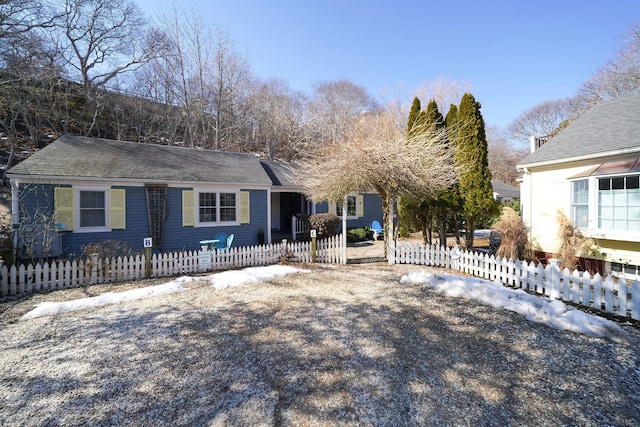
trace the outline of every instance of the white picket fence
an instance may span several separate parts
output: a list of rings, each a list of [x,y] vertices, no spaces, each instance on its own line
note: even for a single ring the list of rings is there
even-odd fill
[[[96,258],[85,261],[57,261],[8,267],[4,264],[0,269],[0,284],[1,296],[17,296],[40,292],[106,283],[113,283],[146,278],[146,259],[143,254],[129,257],[119,257],[105,260]],[[285,241],[281,243],[243,247],[233,247],[228,250],[174,252],[153,255],[151,261],[151,277],[159,277],[203,273],[210,271],[275,264],[283,261],[300,262],[311,262],[313,258],[311,242],[290,242]],[[316,262],[325,263],[345,263],[341,234],[329,238],[317,240],[316,255]]]
[[[413,264],[435,266],[453,269],[481,278],[502,283],[507,286],[523,289],[555,299],[559,299],[621,316],[640,320],[640,281],[629,283],[624,279],[610,276],[604,278],[598,274],[591,276],[588,272],[570,271],[566,268],[562,272],[554,262],[547,265],[508,260],[481,253],[440,247],[436,245],[424,245],[418,242],[399,242],[392,248],[388,263],[397,264]]]

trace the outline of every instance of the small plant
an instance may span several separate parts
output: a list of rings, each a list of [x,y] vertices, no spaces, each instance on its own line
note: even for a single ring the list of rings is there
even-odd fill
[[[355,228],[347,230],[347,242],[359,242],[368,240],[371,235],[372,239],[372,232],[366,228]]]
[[[532,261],[534,259],[534,255],[532,246],[529,241],[527,229],[518,213],[510,207],[504,207],[500,219],[493,227],[494,231],[498,233],[500,237],[500,243],[495,254],[502,258],[517,260],[516,259]]]
[[[309,219],[310,228],[316,230],[318,238],[323,238],[332,236],[336,234],[336,231],[340,222],[340,218],[336,214],[332,213],[323,213],[319,214],[311,215]]]

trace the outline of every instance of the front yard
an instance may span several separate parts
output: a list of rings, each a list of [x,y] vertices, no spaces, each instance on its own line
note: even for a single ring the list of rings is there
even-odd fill
[[[304,265],[310,271],[219,290],[204,281],[191,282],[180,292],[20,321],[37,302],[80,298],[109,290],[107,286],[61,291],[0,304],[0,424],[7,425],[377,425],[635,425],[640,418],[640,330],[626,325],[627,339],[616,342],[559,330],[525,320],[518,314],[446,296],[418,284],[399,282],[404,273],[430,270],[423,266],[366,265]],[[115,286],[114,291],[151,284],[147,282]]]

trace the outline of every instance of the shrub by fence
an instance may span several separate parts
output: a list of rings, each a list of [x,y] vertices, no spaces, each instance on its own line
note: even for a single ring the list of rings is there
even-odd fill
[[[2,296],[13,296],[106,283],[111,283],[142,279],[146,277],[146,259],[144,255],[101,259],[95,258],[84,261],[68,261],[64,260],[8,267],[4,264],[0,269],[0,288]],[[283,242],[281,243],[243,247],[233,247],[228,250],[202,251],[189,251],[154,254],[151,259],[151,277],[161,277],[202,273],[218,270],[275,264],[283,261],[300,262],[312,262],[312,242]],[[341,234],[317,241],[316,262],[325,263],[344,263]]]
[[[546,265],[508,260],[484,254],[449,248],[444,248],[434,245],[430,246],[415,242],[400,242],[392,247],[388,263],[428,265],[449,268],[491,281],[498,280],[509,287],[520,288],[555,299],[559,299],[621,316],[640,320],[640,281],[629,283],[624,279],[608,276],[604,278],[597,274],[592,277],[588,272],[570,271],[566,268],[562,272],[557,265],[552,263]]]

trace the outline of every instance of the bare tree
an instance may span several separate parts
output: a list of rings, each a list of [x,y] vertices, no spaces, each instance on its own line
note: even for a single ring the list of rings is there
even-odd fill
[[[462,98],[463,94],[471,91],[471,83],[464,81],[455,81],[445,77],[441,77],[431,82],[422,82],[413,95],[424,101],[432,100],[436,101],[437,105],[441,107],[440,111],[445,117],[450,105],[459,105]],[[408,117],[407,113],[404,117]]]
[[[342,142],[349,132],[352,125],[358,117],[364,114],[379,111],[379,106],[372,96],[368,94],[366,89],[347,80],[329,81],[320,83],[315,86],[313,95],[309,105],[309,122],[310,128],[314,134],[312,138],[314,142],[322,144]]]
[[[552,101],[547,101],[537,105],[522,113],[507,126],[508,133],[510,138],[521,143],[526,144],[531,136],[553,136],[567,124],[571,120],[577,117],[577,113],[574,100],[569,98]]]
[[[204,148],[231,148],[231,142],[234,130],[243,126],[247,120],[243,116],[247,95],[252,79],[248,62],[234,50],[232,41],[225,31],[208,24],[199,16],[195,14],[187,19],[180,10],[175,7],[158,15],[158,25],[167,35],[169,48],[166,54],[149,64],[141,75],[145,78],[138,83],[148,83],[150,92],[170,105],[180,107],[184,116],[180,126],[184,131],[183,141],[190,146],[200,146]]]
[[[396,198],[403,194],[420,198],[448,188],[457,179],[453,164],[454,150],[448,147],[446,131],[433,127],[407,135],[406,126],[395,121],[390,112],[386,111],[366,114],[359,117],[352,123],[340,144],[328,144],[316,147],[300,169],[307,193],[314,201],[341,201],[350,192],[376,191],[382,199],[385,225],[387,251],[395,233],[392,219],[391,210]]]
[[[58,24],[66,43],[63,53],[71,77],[79,80],[83,86],[85,97],[92,107],[93,121],[86,133],[94,131],[97,125],[97,117],[102,107],[98,89],[105,88],[109,82],[126,72],[132,71],[156,56],[164,44],[161,32],[147,32],[146,21],[142,12],[132,0],[65,0],[63,7],[64,16]]]
[[[488,157],[489,167],[492,177],[506,183],[513,185],[517,184],[516,178],[519,176],[515,165],[529,154],[528,146],[524,145],[515,145],[510,143],[503,131],[496,127],[489,125],[486,129],[488,145]]]
[[[604,101],[637,92],[640,87],[640,20],[631,26],[623,38],[623,44],[612,60],[596,71],[591,78],[584,82],[579,91],[580,110],[584,111],[596,104]]]
[[[272,160],[279,157],[287,161],[293,160],[300,154],[303,149],[305,138],[303,118],[304,118],[304,96],[299,92],[293,92],[286,81],[275,79],[264,81],[257,89],[252,97],[254,112],[253,131],[254,139],[257,143],[256,149],[262,149],[268,158]]]

